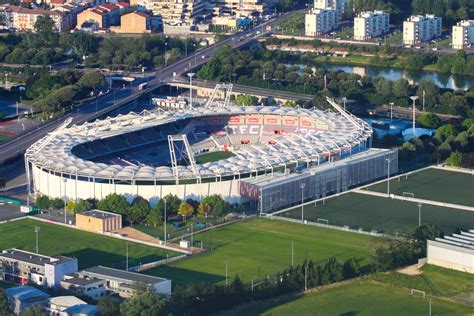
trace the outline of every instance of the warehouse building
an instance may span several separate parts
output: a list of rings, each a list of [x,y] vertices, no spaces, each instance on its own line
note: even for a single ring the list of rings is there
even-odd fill
[[[85,212],[76,214],[76,228],[84,230],[94,232],[108,232],[120,229],[122,228],[122,215],[99,210],[91,210]]]
[[[446,236],[443,238],[437,238],[434,240],[427,240],[427,263],[430,264],[440,266],[445,268],[457,270],[470,273],[474,273],[474,230],[469,230],[469,232],[464,232],[462,231],[458,234],[454,234],[451,236]]]

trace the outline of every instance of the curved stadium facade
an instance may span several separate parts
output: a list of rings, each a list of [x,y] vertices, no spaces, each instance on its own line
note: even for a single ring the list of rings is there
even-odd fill
[[[66,128],[51,137],[40,140],[27,150],[25,159],[35,193],[62,198],[102,198],[111,193],[123,194],[130,197],[138,195],[148,199],[158,199],[170,193],[175,194],[182,198],[199,198],[212,194],[220,194],[231,202],[241,201],[243,182],[303,172],[314,167],[346,159],[369,148],[372,129],[367,123],[349,114],[329,111],[286,108],[282,107],[246,107],[229,106],[216,108],[194,108],[178,110],[131,113]],[[197,163],[194,158],[211,152],[221,153],[227,151],[226,158],[206,163]]]

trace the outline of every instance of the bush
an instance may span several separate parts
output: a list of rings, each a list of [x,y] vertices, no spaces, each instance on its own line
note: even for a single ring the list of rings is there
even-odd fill
[[[50,201],[50,207],[55,210],[59,210],[64,208],[64,201],[62,199],[58,198],[55,198]]]
[[[42,195],[40,195],[36,200],[36,207],[43,210],[49,209],[51,205],[51,201],[50,201],[49,197]]]

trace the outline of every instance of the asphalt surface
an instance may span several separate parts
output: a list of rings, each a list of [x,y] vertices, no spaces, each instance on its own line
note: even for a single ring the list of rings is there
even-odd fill
[[[54,130],[68,118],[72,118],[72,124],[80,124],[94,119],[121,107],[126,105],[131,102],[163,85],[167,81],[172,80],[176,77],[190,71],[190,68],[195,68],[205,63],[211,58],[218,48],[224,45],[229,45],[235,48],[239,47],[243,47],[247,45],[258,37],[266,34],[265,30],[266,26],[272,26],[280,20],[293,13],[288,12],[245,31],[239,32],[234,35],[198,51],[156,72],[154,79],[148,81],[148,88],[143,90],[139,90],[138,86],[125,88],[117,91],[115,97],[116,102],[114,104],[114,93],[111,92],[98,98],[97,101],[93,100],[85,103],[74,111],[66,113],[64,116],[50,121],[42,125],[36,129],[23,134],[9,141],[0,144],[0,163],[25,152],[28,147],[48,133]]]

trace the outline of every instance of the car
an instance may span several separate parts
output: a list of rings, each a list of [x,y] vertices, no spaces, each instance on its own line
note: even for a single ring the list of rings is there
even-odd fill
[[[201,58],[204,59],[207,57],[204,55],[202,55]]]

